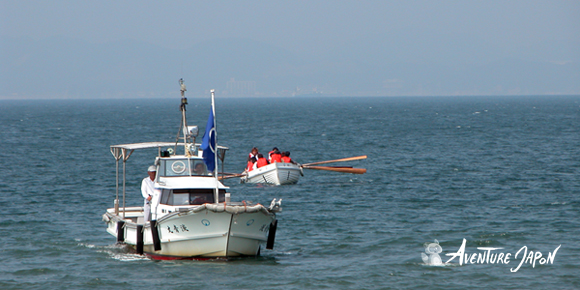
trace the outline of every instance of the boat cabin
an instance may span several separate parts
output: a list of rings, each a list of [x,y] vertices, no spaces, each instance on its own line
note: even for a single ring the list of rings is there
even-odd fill
[[[193,156],[174,155],[169,157],[158,157],[156,161],[158,167],[156,179],[158,187],[161,189],[158,210],[160,214],[169,213],[175,211],[177,207],[185,207],[202,205],[208,203],[216,203],[215,190],[217,181],[211,172],[208,172],[206,165],[201,157]],[[226,187],[218,183],[219,188],[218,195],[218,203],[222,203],[226,201]]]
[[[200,144],[190,144],[166,142],[148,142],[144,143],[123,144],[111,146],[111,152],[115,158],[117,171],[117,184],[114,214],[119,216],[122,212],[122,218],[136,218],[139,214],[139,208],[125,208],[125,201],[126,192],[125,187],[126,177],[124,168],[127,160],[132,154],[134,150],[141,149],[156,148],[158,153],[154,163],[157,167],[156,187],[160,189],[161,193],[157,200],[153,200],[152,212],[164,214],[209,203],[218,203],[229,202],[229,193],[226,193],[227,187],[220,183],[213,173],[208,171],[203,159],[201,150],[199,150]],[[173,155],[172,147],[176,148],[182,146],[188,148],[183,155]],[[223,161],[227,147],[217,146],[219,153],[220,160]],[[122,177],[122,203],[119,202],[119,177]],[[119,161],[123,161],[123,172],[119,170]],[[162,147],[170,149],[163,151]],[[218,187],[217,198],[215,192]]]

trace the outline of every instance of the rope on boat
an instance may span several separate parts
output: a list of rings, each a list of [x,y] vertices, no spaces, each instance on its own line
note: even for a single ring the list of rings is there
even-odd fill
[[[267,208],[259,204],[252,206],[246,206],[248,205],[240,206],[230,206],[226,205],[222,206],[218,204],[204,204],[197,208],[190,210],[195,213],[199,212],[206,209],[213,212],[227,212],[232,214],[247,213],[259,212],[260,211],[266,214],[270,213]]]
[[[237,205],[229,205],[225,203],[223,204],[215,204],[207,203],[195,208],[189,210],[194,213],[200,212],[204,210],[215,212],[227,212],[233,214],[245,213],[262,212],[266,214],[273,212],[281,212],[281,199],[277,201],[274,198],[270,207],[268,208],[260,204],[253,205],[249,205],[244,201],[242,202],[243,206]]]

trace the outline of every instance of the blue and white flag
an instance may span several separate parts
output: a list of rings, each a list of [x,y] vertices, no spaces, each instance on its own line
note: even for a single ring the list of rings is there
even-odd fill
[[[211,107],[210,112],[204,135],[202,139],[201,149],[203,150],[203,160],[207,167],[208,171],[213,172],[215,169],[216,163],[215,165],[216,143],[216,133],[214,120],[213,109]]]

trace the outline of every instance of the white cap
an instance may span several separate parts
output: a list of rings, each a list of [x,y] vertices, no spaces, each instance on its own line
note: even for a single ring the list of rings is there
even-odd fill
[[[150,167],[149,165],[148,172],[156,172],[156,166],[155,165],[151,165]]]

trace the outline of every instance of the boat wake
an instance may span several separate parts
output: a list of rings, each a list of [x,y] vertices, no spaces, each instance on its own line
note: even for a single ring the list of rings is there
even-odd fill
[[[112,258],[116,260],[128,262],[135,261],[150,260],[149,256],[138,254],[132,249],[126,245],[118,244],[113,245],[104,247],[96,251],[106,253]]]
[[[429,267],[443,267],[441,268],[448,267],[454,267],[461,266],[458,264],[451,263],[435,264],[437,265],[423,263],[419,263],[419,265]]]
[[[77,245],[92,249],[96,249],[96,252],[103,253],[107,254],[110,258],[121,261],[134,261],[151,260],[148,256],[144,255],[140,255],[135,252],[132,248],[125,244],[115,244],[104,246],[98,246],[86,243],[80,243]]]

